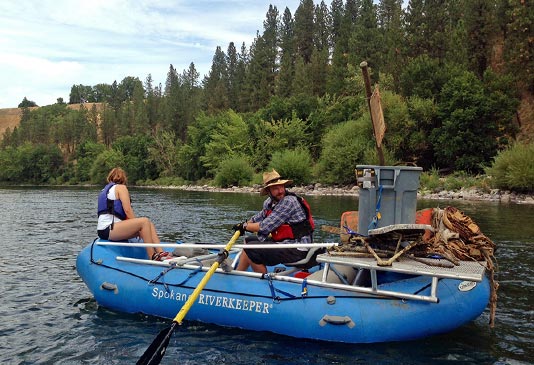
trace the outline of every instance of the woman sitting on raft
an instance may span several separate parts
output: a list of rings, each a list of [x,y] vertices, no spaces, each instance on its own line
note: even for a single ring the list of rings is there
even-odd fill
[[[107,177],[107,184],[98,195],[98,220],[97,231],[99,239],[117,241],[124,240],[136,237],[140,237],[145,243],[160,243],[154,224],[146,217],[136,217],[132,208],[129,193],[126,186],[127,178],[125,171],[120,168],[113,168],[109,173]],[[161,248],[147,247],[146,249],[149,257],[153,260],[160,261],[172,258],[171,253],[162,250]]]

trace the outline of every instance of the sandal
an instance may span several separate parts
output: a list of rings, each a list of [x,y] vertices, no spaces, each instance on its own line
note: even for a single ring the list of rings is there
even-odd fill
[[[162,251],[160,252],[156,252],[153,254],[151,259],[155,261],[160,261],[169,260],[173,258],[173,257],[172,253],[166,251]]]

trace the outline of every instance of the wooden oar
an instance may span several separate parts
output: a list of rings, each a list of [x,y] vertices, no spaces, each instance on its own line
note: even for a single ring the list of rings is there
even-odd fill
[[[184,318],[213,274],[219,266],[228,256],[228,254],[234,244],[240,235],[240,231],[236,231],[231,239],[223,250],[219,253],[219,257],[212,265],[188,299],[173,320],[172,324],[160,332],[145,352],[137,362],[137,365],[154,365],[159,364],[165,353],[171,337],[177,325],[181,325]]]

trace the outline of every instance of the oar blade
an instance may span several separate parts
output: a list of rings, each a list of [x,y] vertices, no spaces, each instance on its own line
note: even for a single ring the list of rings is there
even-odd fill
[[[136,365],[156,365],[160,363],[165,353],[171,337],[177,324],[175,321],[171,325],[161,331],[137,362]]]

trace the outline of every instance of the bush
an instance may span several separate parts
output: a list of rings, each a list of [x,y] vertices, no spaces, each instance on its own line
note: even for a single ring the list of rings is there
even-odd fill
[[[372,155],[374,144],[370,122],[368,118],[363,117],[356,121],[348,121],[334,126],[324,137],[322,143],[322,153],[317,166],[316,173],[319,180],[324,183],[329,184],[335,183],[344,184],[349,184],[355,182],[355,169],[357,164],[372,164],[379,161],[367,159]]]
[[[486,169],[486,173],[491,176],[491,185],[496,188],[520,191],[534,191],[534,143],[526,144],[522,144],[518,143],[501,152],[495,157],[492,166]]]
[[[310,153],[305,148],[299,148],[292,150],[287,150],[275,152],[272,157],[271,165],[283,178],[292,179],[295,185],[305,185],[310,183],[312,179],[312,161]]]
[[[478,186],[477,178],[473,176],[468,175],[465,171],[456,172],[444,179],[444,186],[445,190],[450,191],[457,191],[463,188],[467,188],[474,187]]]
[[[421,190],[427,190],[425,191],[435,192],[439,191],[442,184],[441,184],[438,170],[434,168],[429,171],[425,171],[421,174],[420,178],[420,182]]]
[[[220,187],[245,186],[249,184],[253,176],[254,172],[252,168],[244,156],[232,156],[222,161],[219,165],[214,181],[215,185]]]

